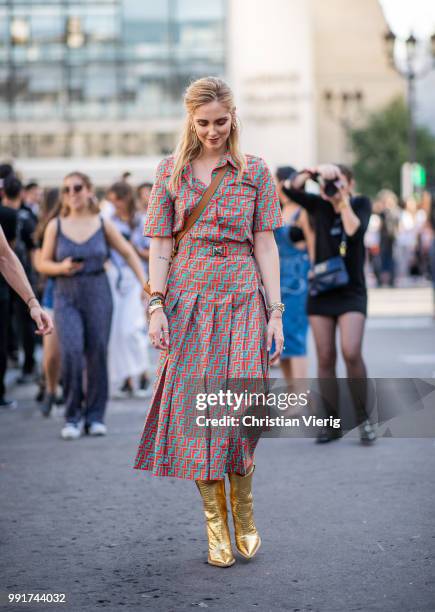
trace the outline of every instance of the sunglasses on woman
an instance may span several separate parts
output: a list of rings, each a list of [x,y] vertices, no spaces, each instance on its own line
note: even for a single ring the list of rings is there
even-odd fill
[[[74,192],[75,193],[79,193],[81,192],[83,188],[83,184],[77,184],[70,187],[66,186],[62,188],[62,193],[67,194],[65,193],[70,193]]]

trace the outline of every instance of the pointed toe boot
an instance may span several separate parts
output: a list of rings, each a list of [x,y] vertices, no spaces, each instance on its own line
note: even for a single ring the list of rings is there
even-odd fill
[[[225,480],[219,480],[209,481],[201,480],[195,481],[203,500],[207,534],[208,540],[208,563],[220,567],[229,567],[235,563],[235,559],[232,550],[227,518],[227,510],[225,488]]]
[[[230,492],[230,498],[234,525],[236,545],[239,552],[244,558],[249,559],[253,557],[261,546],[261,539],[255,526],[253,512],[252,479],[255,466],[253,466],[250,472],[246,475],[242,476],[236,473],[230,473],[229,477],[231,489]]]

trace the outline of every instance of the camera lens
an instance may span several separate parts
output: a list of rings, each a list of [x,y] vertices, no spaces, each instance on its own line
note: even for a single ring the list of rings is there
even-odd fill
[[[335,180],[329,180],[324,182],[324,193],[329,197],[334,197],[338,192],[338,188]]]

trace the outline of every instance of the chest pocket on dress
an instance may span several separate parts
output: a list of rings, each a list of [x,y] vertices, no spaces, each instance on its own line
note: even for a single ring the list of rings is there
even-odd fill
[[[219,213],[227,219],[227,222],[239,229],[247,224],[251,226],[255,207],[255,200],[257,195],[257,191],[254,185],[244,178],[241,182],[233,181],[229,186],[225,187],[221,198],[219,198]]]

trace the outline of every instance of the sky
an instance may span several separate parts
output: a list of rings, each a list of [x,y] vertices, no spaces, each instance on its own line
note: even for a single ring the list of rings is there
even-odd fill
[[[409,35],[410,31],[414,32],[417,38],[423,36],[429,36],[435,32],[435,0],[379,0],[384,9],[385,15],[393,31],[399,36],[405,36]]]
[[[406,38],[411,31],[420,39],[428,39],[435,31],[435,0],[380,0],[383,7],[386,18],[395,34],[402,38]],[[431,129],[435,135],[435,102],[434,98],[435,84],[435,71],[432,71],[427,78],[418,81],[417,96],[418,101],[417,108],[419,120]]]

